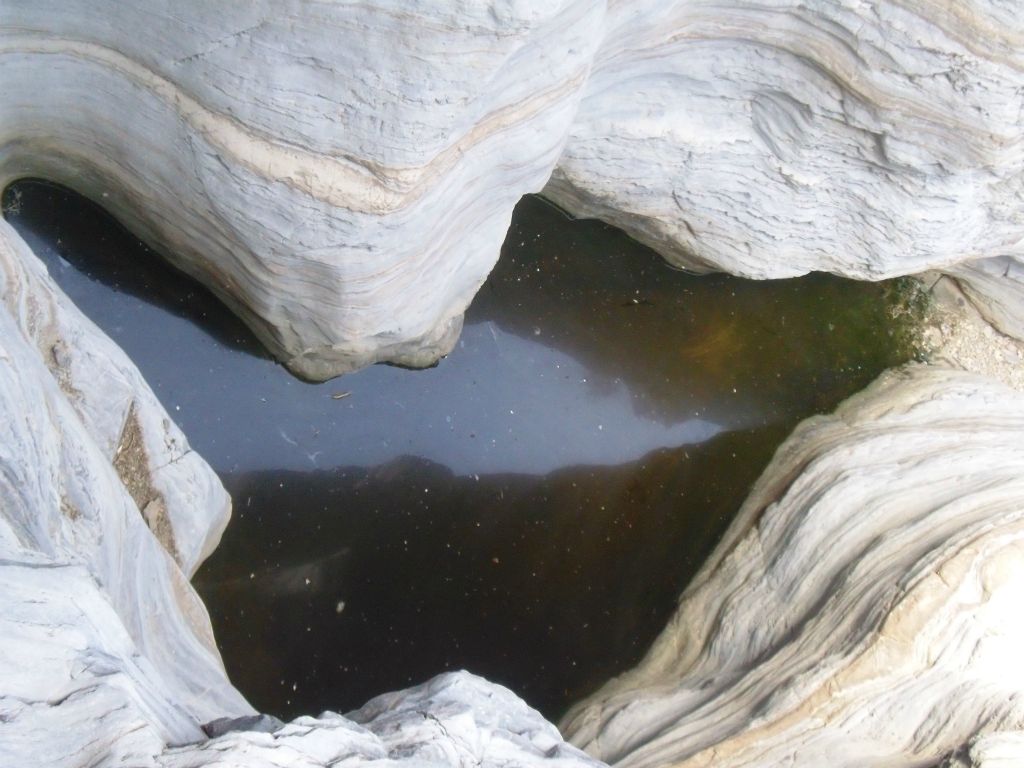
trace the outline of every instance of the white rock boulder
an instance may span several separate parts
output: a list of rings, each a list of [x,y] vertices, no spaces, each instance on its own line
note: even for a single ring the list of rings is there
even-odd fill
[[[923,366],[887,374],[830,416],[807,419],[781,447],[710,560],[682,596],[678,612],[642,662],[573,709],[562,724],[568,738],[594,756],[618,766],[795,766],[934,765],[994,732],[1019,730],[1024,722],[1024,669],[1018,661],[1024,642],[1024,616],[1018,608],[1024,595],[1024,395],[973,374]]]
[[[1022,254],[1024,181],[1019,122],[1024,106],[1024,16],[1014,3],[980,0],[955,3],[830,0],[713,3],[697,0],[436,2],[294,3],[116,3],[111,0],[10,0],[0,6],[0,187],[22,175],[42,176],[68,185],[103,203],[137,233],[207,285],[248,322],[271,351],[302,376],[324,378],[381,360],[424,366],[447,352],[458,334],[463,311],[497,259],[514,204],[524,193],[540,190],[573,213],[611,221],[685,268],[775,278],[819,269],[870,279]]]
[[[755,3],[682,0],[636,0],[610,5],[606,28],[567,147],[544,193],[573,213],[601,218],[620,227],[679,266],[699,271],[717,270],[757,278],[793,277],[816,269],[868,280],[910,274],[967,260],[1022,254],[1024,247],[1024,156],[1020,144],[1024,91],[1024,15],[1017,4],[982,0],[952,3],[843,0],[770,0]]]
[[[380,2],[362,4],[253,2],[211,5],[203,0],[184,0],[171,6],[98,0],[13,1],[0,4],[0,189],[16,177],[39,176],[68,185],[105,205],[136,233],[207,285],[248,323],[272,352],[303,376],[320,379],[382,360],[425,366],[447,352],[457,339],[462,313],[496,260],[515,204],[523,194],[542,188],[560,152],[601,32],[602,2],[496,2],[483,4]]]

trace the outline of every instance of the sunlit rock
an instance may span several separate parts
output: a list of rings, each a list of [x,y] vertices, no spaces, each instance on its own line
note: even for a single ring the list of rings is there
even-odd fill
[[[1024,670],[1017,660],[1024,636],[1020,607],[1024,584],[1024,396],[978,376],[941,368],[916,367],[888,374],[830,416],[808,419],[781,447],[712,557],[682,596],[677,614],[642,663],[572,710],[563,723],[567,738],[597,757],[620,766],[933,765],[988,733],[1018,728],[1024,717]]]
[[[778,2],[729,5],[659,0],[606,4],[595,0],[549,2],[324,4],[256,2],[224,6],[186,0],[170,9],[102,0],[7,2],[0,11],[0,184],[31,174],[65,183],[103,203],[140,235],[205,283],[246,320],[273,353],[301,375],[319,380],[381,360],[425,366],[451,350],[464,310],[494,263],[517,199],[539,188],[572,213],[605,218],[686,268],[770,278],[822,270],[871,279],[1022,253],[1020,121],[1024,95],[1022,17],[1011,3]]]
[[[1024,224],[1020,202],[1024,181],[1024,156],[1020,151],[1020,117],[1024,103],[1024,17],[1015,4],[977,0],[952,4],[836,1],[739,3],[639,0],[610,7],[605,33],[565,150],[545,193],[568,210],[614,223],[681,266],[699,271],[721,270],[757,278],[791,276],[818,269],[868,279],[911,273],[973,259],[1021,253]]]
[[[427,365],[452,348],[464,310],[496,259],[515,201],[538,188],[569,211],[614,222],[682,267],[769,278],[822,269],[870,279],[937,268],[953,274],[984,315],[1007,334],[1021,337],[1023,18],[1014,2],[771,2],[730,6],[702,2],[422,4],[112,3],[108,0],[14,1],[0,8],[0,186],[28,174],[55,179],[90,195],[219,294],[296,373],[321,379],[381,360]],[[1020,762],[1024,569],[1024,402],[1019,394],[965,373],[921,368],[887,377],[835,414],[806,422],[784,446],[646,661],[573,711],[565,727],[592,755],[624,765],[996,765]],[[223,674],[206,615],[187,578],[215,545],[228,513],[223,489],[165,414],[129,361],[61,296],[17,238],[0,223],[0,763],[14,765],[285,765],[400,761],[444,765],[593,765],[528,707],[503,690],[462,674],[377,700],[352,717],[302,718],[272,733],[234,730],[207,740],[204,723],[254,714]]]
[[[229,514],[229,500],[216,476],[193,451],[124,354],[68,301],[6,222],[0,222],[0,519],[0,680],[0,709],[0,753],[33,755],[33,740],[58,752],[68,746],[43,737],[43,732],[59,732],[86,745],[102,717],[125,726],[139,719],[155,723],[153,733],[172,742],[199,738],[198,723],[225,713],[244,714],[252,711],[225,678],[204,608],[187,579],[218,541]],[[34,759],[0,761],[28,766]]]
[[[601,2],[460,4],[428,3],[315,4],[307,1],[287,8],[272,2],[217,5],[191,0],[163,9],[149,3],[120,4],[99,0],[65,2],[5,3],[0,11],[0,187],[18,176],[39,176],[66,184],[101,202],[138,234],[208,285],[252,327],[271,351],[302,376],[323,378],[382,360],[425,366],[450,350],[458,335],[463,311],[496,260],[514,206],[523,194],[541,189],[560,152],[601,31]]]

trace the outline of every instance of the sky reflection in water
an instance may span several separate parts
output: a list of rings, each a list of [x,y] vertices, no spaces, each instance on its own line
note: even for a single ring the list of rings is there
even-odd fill
[[[668,618],[679,593],[714,544],[778,442],[801,417],[832,407],[909,353],[889,332],[890,288],[820,276],[770,283],[683,275],[617,231],[595,222],[572,222],[535,197],[519,205],[500,263],[470,308],[462,338],[449,358],[425,372],[378,366],[319,385],[301,383],[267,358],[246,329],[203,289],[169,269],[90,203],[49,185],[23,181],[5,193],[8,216],[73,300],[128,352],[195,447],[218,472],[235,499],[236,515],[219,550],[197,577],[232,678],[259,708],[283,715],[356,706],[371,695],[420,681],[445,669],[464,667],[507,684],[550,716],[636,660]]]

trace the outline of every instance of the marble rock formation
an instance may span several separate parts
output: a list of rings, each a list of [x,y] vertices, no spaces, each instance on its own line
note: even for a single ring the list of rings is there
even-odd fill
[[[524,193],[541,189],[559,155],[600,33],[600,2],[504,2],[476,4],[382,0],[365,4],[249,2],[114,3],[109,0],[9,0],[0,6],[0,189],[16,177],[39,176],[63,183],[100,202],[138,234],[206,284],[247,322],[271,351],[302,376],[322,378],[382,360],[422,366],[433,362],[455,344],[463,311],[495,262],[515,204]]]
[[[253,711],[225,677],[205,609],[187,579],[216,544],[228,517],[229,501],[215,474],[189,446],[124,353],[72,305],[9,225],[0,220],[0,766],[83,768],[87,766],[321,766],[345,760],[345,765],[483,766],[544,764],[559,768],[594,768],[600,764],[563,742],[556,729],[509,691],[464,673],[443,676],[417,689],[381,697],[347,719],[333,714],[299,719],[271,733],[243,729],[208,739],[201,725],[227,717],[250,723]]]
[[[187,443],[123,352],[71,304],[9,225],[0,221],[0,501],[0,751],[26,757],[1,764],[46,764],[31,757],[79,743],[104,750],[102,737],[94,741],[98,721],[107,717],[111,734],[142,717],[160,723],[157,733],[172,741],[198,738],[198,724],[223,714],[246,714],[252,710],[226,680],[203,605],[189,585],[187,578],[217,543],[228,518],[230,502],[218,479]],[[69,741],[59,744],[44,733],[63,732]]]
[[[497,258],[513,206],[523,193],[540,190],[574,214],[606,218],[685,268],[773,278],[821,269],[870,279],[1022,254],[1024,227],[1020,118],[1024,104],[1024,18],[1014,2],[971,0],[956,3],[831,0],[708,3],[702,0],[562,0],[497,0],[478,4],[381,0],[363,4],[246,2],[115,3],[110,0],[9,0],[0,6],[0,184],[31,174],[64,183],[102,202],[137,233],[207,284],[249,323],[270,349],[300,375],[320,379],[380,360],[423,366],[452,347],[466,306]]]
[[[991,764],[979,756],[999,753],[1024,761],[1020,732],[1024,724],[1024,669],[1018,661],[1024,642],[1024,617],[1018,607],[1024,591],[1024,395],[984,378],[951,369],[918,366],[887,374],[829,416],[807,419],[781,447],[711,558],[682,596],[677,613],[641,663],[574,708],[562,724],[566,736],[589,753],[617,766],[890,766]]]
[[[739,3],[696,0],[494,0],[488,3],[382,0],[365,3],[58,0],[0,2],[0,187],[24,175],[48,178],[86,193],[220,295],[296,373],[320,379],[378,361],[428,365],[453,345],[466,306],[496,260],[515,202],[538,189],[570,212],[616,223],[682,267],[770,278],[821,269],[866,279],[944,269],[1002,332],[1022,338],[1024,15],[1010,0],[767,0]],[[807,421],[781,449],[712,559],[682,598],[678,614],[641,664],[574,709],[564,727],[593,757],[628,766],[910,765],[987,766],[1024,762],[1024,620],[1024,398],[988,380],[947,369],[914,368],[887,376],[832,415]],[[205,613],[187,578],[214,546],[227,519],[228,499],[120,350],[70,304],[7,224],[0,224],[0,765],[87,766],[551,765],[598,766],[509,692],[462,673],[377,699],[350,716],[303,717],[268,734],[224,675]],[[216,719],[220,735],[210,739],[201,726]]]
[[[979,0],[957,3],[824,0],[714,3],[689,0],[640,0],[610,5],[602,42],[565,150],[544,193],[575,214],[599,217],[619,226],[680,266],[699,271],[720,270],[756,278],[792,276],[818,269],[868,280],[912,273],[973,259],[1022,254],[1024,231],[1024,155],[1020,150],[1024,86],[1024,15],[1017,4]]]
[[[955,277],[967,296],[991,325],[1008,336],[1024,342],[1024,259],[1007,256],[1001,256],[965,263],[952,269],[951,274]]]

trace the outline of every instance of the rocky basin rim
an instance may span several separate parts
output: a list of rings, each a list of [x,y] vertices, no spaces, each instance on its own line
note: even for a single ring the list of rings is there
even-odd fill
[[[257,709],[282,717],[361,705],[370,696],[461,667],[508,686],[550,719],[637,661],[671,615],[678,595],[709,552],[779,443],[804,416],[828,412],[882,372],[914,356],[925,296],[909,278],[876,286],[822,275],[772,282],[680,274],[620,232],[596,222],[569,221],[535,197],[517,205],[501,259],[471,307],[457,353],[431,373],[407,373],[385,366],[321,386],[299,385],[271,360],[234,317],[194,281],[172,270],[97,206],[50,182],[23,182],[6,190],[9,220],[32,247],[63,291],[130,356],[199,455],[211,465],[234,499],[235,511],[223,541],[192,581],[209,611],[230,679]],[[118,468],[137,452],[124,450]]]
[[[211,738],[201,724],[255,714],[224,674],[205,612],[188,579],[216,545],[228,517],[228,497],[126,356],[67,299],[9,224],[0,221],[0,742],[0,761],[11,765],[264,766],[353,764],[629,766],[928,765],[987,768],[1024,762],[1024,621],[1024,398],[1019,391],[1024,320],[1024,155],[1019,150],[1024,94],[1024,16],[1014,4],[989,0],[951,4],[881,0],[703,4],[680,0],[505,2],[455,6],[430,0],[400,10],[387,0],[352,5],[178,2],[172,11],[150,0],[16,0],[0,5],[0,187],[25,176],[50,178],[102,200],[127,226],[207,285],[293,370],[317,380],[379,361],[423,365],[449,349],[467,306],[496,261],[516,201],[539,190],[568,211],[613,223],[681,267],[768,278],[821,270],[863,279],[938,272],[928,283],[945,315],[926,332],[938,362],[889,372],[829,415],[806,420],[780,448],[717,549],[680,599],[678,611],[640,664],[573,708],[559,731],[502,687],[459,673],[378,698],[348,716],[301,717],[266,734],[251,720]]]

